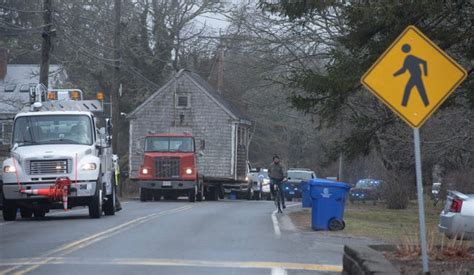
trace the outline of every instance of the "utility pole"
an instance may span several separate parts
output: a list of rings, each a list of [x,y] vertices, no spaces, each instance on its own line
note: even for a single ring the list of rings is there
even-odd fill
[[[115,18],[114,22],[114,37],[113,41],[114,53],[114,63],[112,84],[110,96],[111,96],[112,114],[112,123],[113,127],[112,138],[112,149],[115,154],[118,154],[118,150],[120,127],[120,101],[119,97],[120,79],[120,60],[121,56],[120,51],[121,45],[121,0],[115,0],[114,3]],[[123,188],[120,183],[119,190],[119,194],[122,195]]]
[[[41,57],[40,70],[40,76],[39,83],[44,85],[48,88],[49,68],[49,64],[51,45],[51,39],[52,31],[51,33],[52,25],[52,0],[43,0],[43,10],[44,8],[43,21],[44,25],[42,35]]]
[[[120,38],[121,34],[120,30],[121,12],[121,0],[114,0],[115,7],[114,8],[115,13],[114,28],[114,37],[113,41],[114,55],[115,62],[114,60],[113,75],[112,84],[110,96],[111,97],[112,111],[113,136],[112,143],[113,152],[117,154],[118,148],[118,144],[119,140],[118,136],[120,131],[119,128],[120,111],[119,104],[119,97],[120,75],[120,44],[121,40]]]

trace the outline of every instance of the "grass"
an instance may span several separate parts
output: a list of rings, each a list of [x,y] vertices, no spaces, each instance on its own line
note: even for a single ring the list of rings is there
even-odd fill
[[[352,204],[348,204],[346,210],[344,219],[346,223],[345,233],[357,236],[367,236],[375,239],[379,239],[391,242],[397,242],[406,237],[416,237],[419,233],[419,229],[418,206],[416,201],[411,201],[406,209],[396,210],[387,209],[384,205],[380,203],[375,206],[358,202]],[[432,232],[438,232],[437,226],[439,221],[439,215],[443,207],[441,203],[434,207],[429,200],[425,205],[425,219],[427,231]]]
[[[397,210],[387,209],[384,203],[379,203],[375,206],[370,202],[365,203],[359,202],[352,204],[348,202],[345,209],[344,218],[347,227],[342,231],[336,233],[339,234],[366,237],[385,241],[391,243],[399,243],[407,238],[414,239],[418,239],[419,231],[418,206],[416,201],[410,201],[407,209]],[[433,206],[432,201],[427,197],[425,200],[425,220],[428,234],[432,234],[439,235],[437,226],[439,221],[439,215],[444,206],[441,200],[437,206]],[[311,209],[304,209],[300,211],[291,213],[290,215],[296,226],[301,229],[307,231],[312,231],[311,226]]]

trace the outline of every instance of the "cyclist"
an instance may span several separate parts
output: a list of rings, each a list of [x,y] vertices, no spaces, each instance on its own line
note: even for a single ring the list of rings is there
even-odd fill
[[[285,167],[280,163],[280,159],[278,155],[274,155],[273,157],[273,161],[270,165],[268,169],[268,175],[270,179],[270,188],[272,196],[275,197],[275,195],[280,195],[282,206],[284,209],[286,208],[282,186],[283,182],[287,180],[287,171]],[[279,194],[275,194],[275,185],[278,185],[280,191]]]

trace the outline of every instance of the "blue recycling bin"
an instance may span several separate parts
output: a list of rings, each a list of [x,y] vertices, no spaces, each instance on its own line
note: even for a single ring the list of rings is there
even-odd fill
[[[312,200],[312,228],[315,230],[340,230],[344,229],[345,225],[343,218],[345,204],[348,193],[351,187],[347,183],[333,181],[322,179],[314,179],[309,182],[310,188],[310,193]]]
[[[300,184],[300,188],[302,195],[302,207],[305,208],[310,208],[312,205],[312,199],[310,193],[310,186],[308,181],[301,181]]]

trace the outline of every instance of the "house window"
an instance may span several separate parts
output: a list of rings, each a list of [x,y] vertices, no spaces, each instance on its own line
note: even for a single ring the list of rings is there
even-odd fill
[[[188,95],[178,95],[177,98],[176,107],[179,108],[190,108],[190,96]]]
[[[14,84],[8,84],[10,85],[6,85],[5,88],[5,92],[14,92],[14,91],[16,87],[16,85]]]
[[[20,92],[23,93],[29,93],[30,89],[30,84],[24,84],[20,86]]]
[[[241,145],[242,143],[241,137],[242,139],[241,132],[241,127],[238,127],[237,133],[237,137],[238,143],[236,144]]]
[[[247,140],[247,132],[245,127],[238,127],[238,144],[242,146],[246,146]]]

